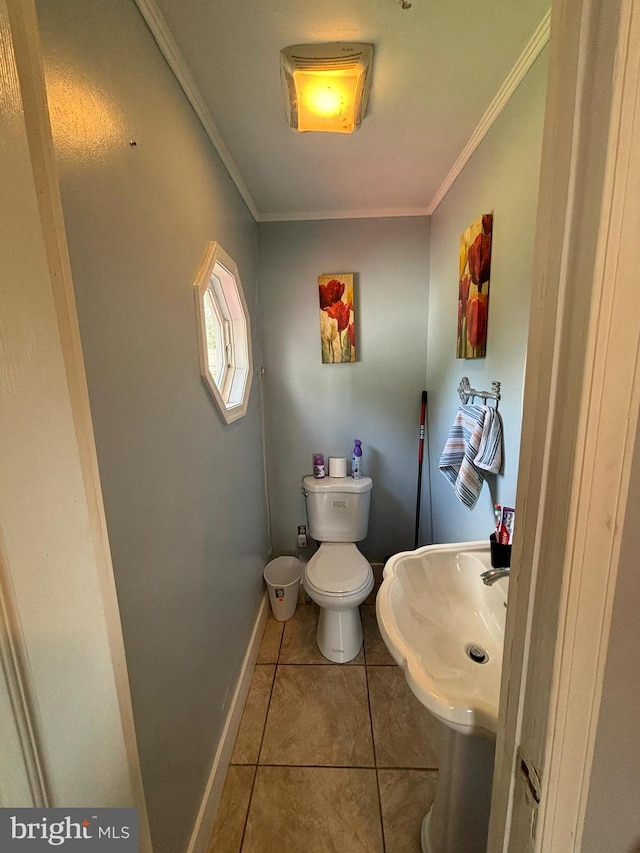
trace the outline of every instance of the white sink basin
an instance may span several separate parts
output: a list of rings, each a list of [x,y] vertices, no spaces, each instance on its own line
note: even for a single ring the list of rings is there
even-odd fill
[[[483,583],[480,574],[491,567],[488,541],[429,546],[395,555],[386,563],[383,582],[377,596],[376,606],[378,622],[383,639],[396,662],[403,670],[410,688],[423,705],[447,726],[462,734],[495,737],[497,726],[508,581],[506,577],[489,586]],[[472,654],[482,651],[488,656],[486,662],[478,663],[469,656],[470,649]]]

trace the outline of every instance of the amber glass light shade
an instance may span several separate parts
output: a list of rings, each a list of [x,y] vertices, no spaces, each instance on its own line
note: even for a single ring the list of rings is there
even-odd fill
[[[365,114],[369,90],[370,70],[373,50],[371,45],[338,43],[319,45],[297,45],[281,50],[281,67],[287,114],[290,126],[300,132],[313,131],[343,133],[351,133],[358,128]]]

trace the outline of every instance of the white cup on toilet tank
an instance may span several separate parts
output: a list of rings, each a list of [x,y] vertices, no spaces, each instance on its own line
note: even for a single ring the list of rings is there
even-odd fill
[[[347,476],[347,459],[344,457],[329,457],[329,477],[341,478]]]

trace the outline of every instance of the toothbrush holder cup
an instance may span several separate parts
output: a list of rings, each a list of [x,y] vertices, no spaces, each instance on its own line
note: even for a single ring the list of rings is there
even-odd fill
[[[497,542],[495,533],[490,534],[490,552],[491,564],[493,568],[510,568],[511,554],[512,545],[504,544]]]

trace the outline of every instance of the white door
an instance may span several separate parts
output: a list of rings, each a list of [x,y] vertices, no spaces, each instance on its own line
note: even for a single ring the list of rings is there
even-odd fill
[[[0,161],[0,593],[0,806],[133,806],[140,809],[142,850],[151,851],[138,761],[123,645],[102,505],[94,445],[39,52],[36,18],[32,0],[0,0],[0,137],[3,146]]]

